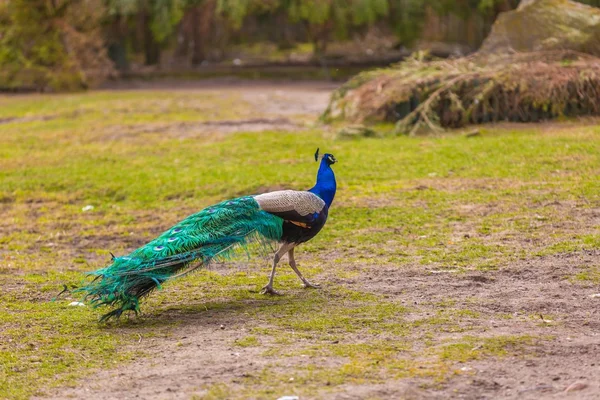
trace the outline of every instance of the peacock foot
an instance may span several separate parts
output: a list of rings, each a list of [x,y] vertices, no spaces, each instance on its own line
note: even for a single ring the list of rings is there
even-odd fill
[[[273,287],[269,285],[267,285],[263,287],[260,293],[263,294],[277,295],[281,296],[283,294],[273,289]]]
[[[303,286],[304,288],[308,288],[319,289],[320,287],[320,285],[318,284],[310,283],[309,281],[305,280],[303,282]]]

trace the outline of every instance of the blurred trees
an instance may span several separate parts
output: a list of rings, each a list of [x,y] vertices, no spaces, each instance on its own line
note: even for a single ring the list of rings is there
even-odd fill
[[[471,25],[478,24],[482,32],[468,44],[476,47],[482,40],[498,12],[516,7],[519,0],[247,0],[105,0],[108,8],[107,17],[109,28],[107,34],[112,40],[111,55],[122,68],[126,54],[136,54],[143,50],[145,64],[152,65],[159,62],[161,50],[173,50],[175,61],[198,65],[210,57],[209,53],[222,55],[229,44],[252,43],[263,41],[275,43],[281,48],[288,48],[297,43],[307,42],[312,44],[314,57],[320,59],[326,53],[329,43],[365,33],[370,27],[377,26],[396,35],[400,44],[410,46],[421,36],[423,27],[437,20],[439,25],[444,25],[448,16],[454,17],[456,29],[463,29],[460,24],[471,19]],[[444,40],[436,30],[433,35],[438,40]]]
[[[111,56],[117,59],[117,64],[124,67],[127,47],[118,47],[131,45],[133,51],[143,50],[145,58],[145,63],[149,65],[158,63],[160,59],[160,49],[172,35],[177,25],[183,17],[185,11],[189,8],[203,0],[104,0],[106,18],[108,25],[106,29],[109,42],[112,47]],[[128,41],[131,36],[132,40]]]
[[[70,90],[88,87],[102,80],[112,72],[112,64],[106,55],[100,29],[100,19],[103,15],[101,0],[76,1],[72,0],[0,0],[0,89],[17,89],[26,88],[38,90],[50,89],[61,90]]]
[[[233,46],[269,43],[282,50],[310,44],[314,60],[323,61],[329,56],[332,46],[343,40],[363,37],[366,33],[394,38],[397,48],[414,49],[417,44],[453,43],[462,53],[475,50],[484,39],[498,13],[518,7],[519,0],[0,0],[0,87],[85,87],[93,84],[112,72],[106,53],[118,69],[126,70],[133,65],[160,65],[165,68],[180,69],[225,59]],[[580,0],[595,7],[600,5],[600,0]]]

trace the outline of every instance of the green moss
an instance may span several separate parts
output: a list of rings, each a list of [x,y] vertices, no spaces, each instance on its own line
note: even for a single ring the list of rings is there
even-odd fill
[[[579,282],[580,283],[587,283],[596,284],[600,283],[600,267],[596,266],[590,266],[570,277],[570,280],[575,283]]]
[[[535,338],[528,335],[523,335],[519,336],[501,336],[486,338],[479,338],[471,336],[466,336],[459,342],[446,345],[441,348],[440,353],[441,359],[446,360],[460,362],[465,362],[491,356],[501,357],[510,354],[517,354],[523,356],[523,351],[525,347],[534,343]]]
[[[261,344],[259,340],[256,336],[250,335],[250,336],[243,337],[245,338],[235,340],[234,345],[241,347],[253,347],[260,346],[260,343]]]
[[[209,387],[204,395],[194,395],[190,398],[193,400],[217,400],[227,398],[231,395],[231,389],[224,384],[216,384],[209,386]]]

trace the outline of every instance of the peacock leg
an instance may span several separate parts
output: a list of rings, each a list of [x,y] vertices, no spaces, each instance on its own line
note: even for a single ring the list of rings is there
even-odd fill
[[[292,247],[289,251],[288,253],[289,261],[290,266],[302,281],[305,288],[317,288],[321,287],[317,284],[313,284],[309,282],[306,278],[304,278],[300,271],[297,268],[294,256],[294,247]]]
[[[272,270],[270,275],[268,284],[263,287],[260,293],[263,294],[280,295],[282,294],[273,289],[273,284],[276,268],[277,265],[283,255],[288,251],[290,244],[285,242],[277,251],[274,257]]]

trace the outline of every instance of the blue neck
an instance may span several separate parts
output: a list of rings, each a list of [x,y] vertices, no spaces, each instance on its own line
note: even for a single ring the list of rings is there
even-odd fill
[[[330,165],[329,166],[324,158],[321,161],[319,169],[317,175],[317,180],[315,186],[308,191],[315,194],[321,198],[326,204],[329,209],[333,201],[336,191],[336,182],[334,173]]]

